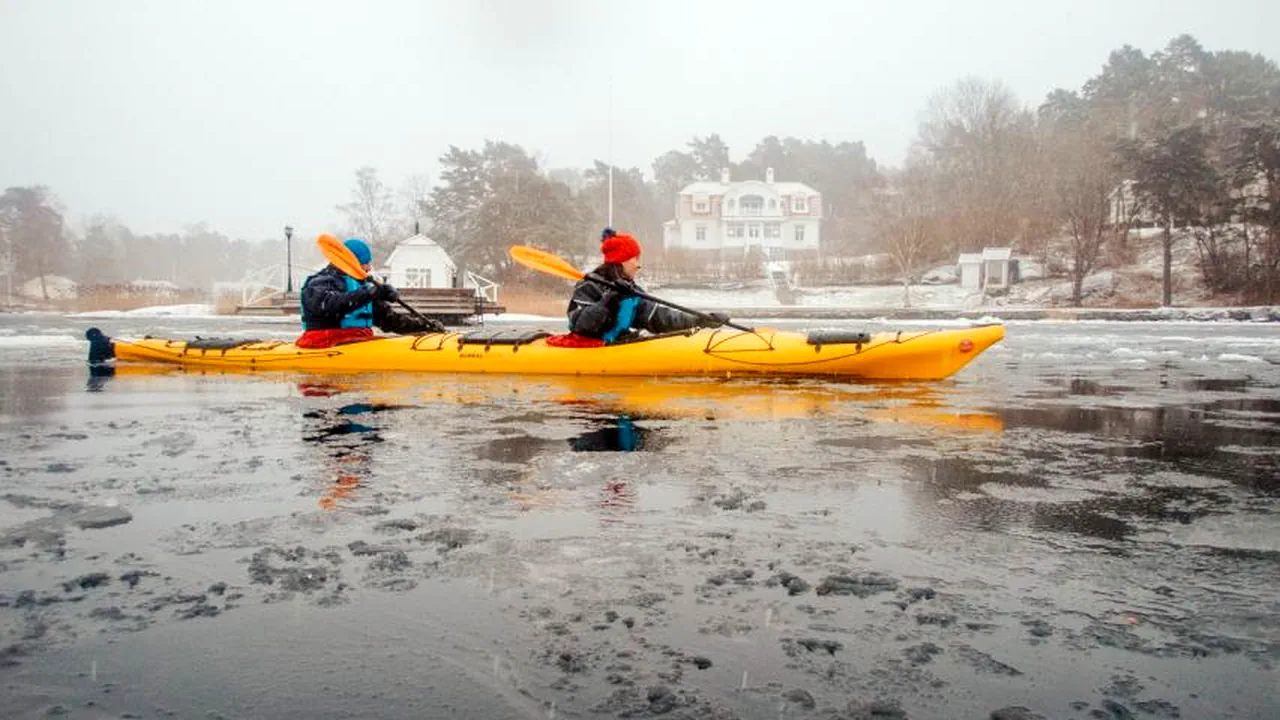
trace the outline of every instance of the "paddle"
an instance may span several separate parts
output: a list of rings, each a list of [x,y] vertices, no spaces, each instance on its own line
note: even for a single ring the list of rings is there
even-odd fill
[[[623,293],[634,295],[652,302],[672,308],[704,319],[717,320],[708,314],[682,306],[673,302],[661,299],[639,290],[609,280],[593,273],[586,273],[554,254],[530,246],[516,245],[510,247],[509,252],[512,258],[522,265],[538,271],[576,281],[585,278]],[[752,328],[726,321],[725,326],[751,333],[757,332]]]
[[[366,271],[350,249],[334,236],[326,233],[320,235],[317,239],[317,243],[322,253],[328,261],[344,273],[359,281],[369,281],[377,285],[383,284],[377,278]],[[396,301],[404,308],[417,318],[431,324],[432,327],[442,327],[438,322],[426,317],[397,296]]]

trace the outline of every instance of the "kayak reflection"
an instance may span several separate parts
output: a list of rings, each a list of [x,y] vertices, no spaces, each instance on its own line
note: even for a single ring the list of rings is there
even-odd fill
[[[362,394],[373,405],[408,403],[419,405],[445,404],[458,406],[499,404],[514,398],[563,406],[581,405],[596,413],[662,420],[692,419],[715,420],[776,420],[828,416],[859,416],[875,422],[907,423],[925,428],[999,434],[1005,427],[1001,414],[956,406],[964,393],[949,385],[934,383],[861,383],[838,380],[771,381],[750,379],[728,381],[703,378],[672,378],[392,373],[383,374],[333,373],[294,375],[304,385]],[[115,368],[115,375],[248,375],[260,382],[271,382],[272,376],[242,368],[187,370],[170,366],[122,365]]]
[[[89,376],[86,383],[86,392],[102,392],[107,383],[115,376],[116,368],[113,364],[100,363],[89,365]]]

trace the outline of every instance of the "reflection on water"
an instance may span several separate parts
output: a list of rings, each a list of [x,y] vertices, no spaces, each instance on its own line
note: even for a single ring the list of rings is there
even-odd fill
[[[596,422],[592,429],[569,440],[569,445],[574,452],[629,452],[650,449],[648,438],[654,433],[651,429],[640,427],[629,417],[624,415],[616,418]]]
[[[964,525],[985,530],[1007,530],[1014,527],[1118,541],[1158,528],[1187,526],[1212,517],[1251,512],[1268,518],[1274,511],[1252,499],[1280,493],[1280,400],[1255,397],[1232,397],[1193,404],[1155,407],[1044,405],[999,408],[1005,431],[998,456],[961,454],[908,459],[918,499],[927,504],[926,514],[946,516]],[[1073,382],[1064,385],[1074,395],[1109,395],[1107,386]],[[1237,389],[1237,383],[1197,381],[1197,386],[1225,390]],[[1266,543],[1266,538],[1246,538],[1242,536],[1223,542]]]
[[[918,681],[972,688],[986,706],[911,712],[912,717],[986,717],[992,708],[1025,702],[1052,716],[1117,676],[1142,678],[1152,697],[1183,703],[1182,717],[1210,717],[1208,703],[1229,704],[1237,694],[1261,708],[1269,687],[1257,681],[1275,660],[1276,486],[1280,409],[1273,366],[1231,366],[1221,373],[1269,373],[1263,381],[1180,376],[1162,367],[1111,364],[1095,375],[1059,359],[1020,360],[1054,341],[1015,340],[955,381],[928,386],[556,378],[259,374],[243,377],[177,373],[140,378],[123,366],[111,380],[27,366],[4,373],[4,416],[51,429],[0,433],[0,471],[14,495],[52,502],[120,496],[138,518],[123,531],[70,531],[68,549],[112,574],[113,587],[37,610],[49,636],[72,643],[110,627],[89,621],[94,607],[133,614],[158,597],[208,587],[207,567],[263,549],[305,547],[308,559],[332,545],[344,560],[328,577],[352,586],[351,608],[363,617],[412,617],[388,642],[447,647],[425,621],[451,623],[476,617],[473,591],[486,588],[506,607],[483,614],[486,627],[458,647],[502,647],[531,662],[525,685],[538,700],[564,699],[546,688],[565,657],[592,663],[626,649],[639,704],[607,713],[652,714],[645,690],[674,660],[658,647],[715,660],[705,674],[687,668],[680,686],[716,699],[742,676],[742,646],[779,687],[805,687],[826,707],[873,691],[919,703]],[[232,613],[129,637],[166,636],[192,646],[192,628],[252,629],[253,605],[278,614],[275,588],[249,582],[239,564],[221,577],[247,597]],[[815,586],[831,573],[890,578],[901,586],[871,599],[795,597],[768,583],[774,571],[786,571]],[[790,630],[844,644],[832,659],[784,654],[772,618],[791,623]],[[112,563],[135,554],[159,575],[134,594],[120,586]],[[582,697],[609,698],[604,659],[575,678]],[[372,557],[345,551],[326,527],[343,533],[404,551]],[[1147,677],[1199,677],[1206,704]],[[943,653],[927,667],[907,667],[901,659],[928,641]],[[377,673],[402,681],[402,658],[366,655]],[[1082,676],[1079,695],[1045,698],[1056,677]],[[328,610],[294,615],[302,630],[333,629]],[[310,513],[296,513],[297,467],[308,469]],[[434,538],[471,536],[464,552],[440,551]],[[639,623],[586,631],[609,611]],[[240,661],[255,678],[273,667],[250,652]],[[772,693],[761,718],[795,714]],[[67,598],[61,586],[43,579],[29,587]],[[333,642],[366,642],[359,625]],[[1244,694],[1214,683],[1244,676]],[[422,593],[439,590],[450,599],[424,606]],[[284,714],[324,715],[313,706],[290,706]],[[360,695],[358,677],[333,692]],[[977,686],[970,666],[995,675]],[[971,663],[968,644],[993,658]],[[167,512],[181,503],[201,518]],[[278,570],[310,570],[312,558]],[[195,563],[189,550],[219,552]],[[93,658],[87,644],[74,660]]]
[[[1135,521],[1189,524],[1193,519],[1220,512],[1227,501],[1219,490],[1197,485],[1151,485],[1134,478],[1130,487],[1103,490],[1089,484],[1065,482],[1047,473],[1027,474],[993,470],[981,462],[965,458],[943,458],[916,464],[916,477],[920,479],[924,494],[932,496],[929,512],[950,515],[969,526],[991,531],[1023,526],[1056,533],[1067,533],[1116,541],[1125,539],[1135,532]]]
[[[1089,378],[1076,376],[1069,378],[1047,378],[1049,384],[1062,388],[1062,392],[1056,393],[1046,393],[1046,395],[1062,397],[1069,396],[1118,396],[1130,391],[1134,388],[1128,386],[1102,383]]]
[[[95,364],[88,367],[88,378],[86,384],[86,391],[91,392],[101,392],[109,380],[115,375],[115,366],[108,364]]]
[[[1249,384],[1249,380],[1244,378],[1190,378],[1180,382],[1179,386],[1184,390],[1218,392],[1245,392]]]
[[[354,402],[343,405],[310,410],[303,413],[303,441],[318,446],[328,459],[328,473],[334,478],[331,485],[323,492],[319,505],[326,510],[336,508],[340,501],[351,497],[371,473],[373,455],[371,446],[384,441],[375,417],[379,413],[404,407],[396,405],[361,402]],[[304,397],[323,398],[337,396],[346,390],[342,386],[328,383],[303,382],[298,385]]]
[[[1274,494],[1280,487],[1280,455],[1231,452],[1234,447],[1273,447],[1280,443],[1280,401],[1261,398],[1238,398],[1215,401],[1201,405],[1142,407],[1107,406],[1103,407],[1047,406],[1004,408],[999,411],[1007,430],[1023,428],[1056,430],[1095,436],[1106,441],[1089,450],[1110,457],[1131,457],[1168,462],[1180,469],[1250,486],[1254,490]]]
[[[0,366],[0,413],[10,419],[21,418],[28,419],[58,412],[66,406],[66,394],[79,382],[80,371],[52,372],[29,372],[22,368]]]

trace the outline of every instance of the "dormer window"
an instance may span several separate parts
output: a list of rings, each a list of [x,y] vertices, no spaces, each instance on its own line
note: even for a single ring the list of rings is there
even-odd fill
[[[734,210],[735,200],[731,198],[727,200],[727,208],[730,212]]]
[[[794,196],[792,199],[792,213],[808,213],[808,201],[807,197],[801,196]]]
[[[709,202],[707,196],[701,196],[694,199],[693,207],[695,213],[705,213],[709,212]]]
[[[777,200],[772,198],[771,198],[768,203],[769,210],[774,212],[777,208]]]

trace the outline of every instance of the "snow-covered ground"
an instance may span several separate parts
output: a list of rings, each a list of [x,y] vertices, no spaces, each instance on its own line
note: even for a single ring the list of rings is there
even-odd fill
[[[856,286],[803,288],[798,291],[793,305],[803,307],[842,308],[903,308],[903,289],[901,285],[891,286]],[[660,291],[659,296],[687,306],[716,308],[749,307],[761,308],[784,306],[769,288],[747,288],[740,290],[687,289],[672,289]],[[955,285],[917,285],[910,288],[911,307],[940,309],[972,309],[981,305],[979,295]]]
[[[69,317],[84,318],[153,317],[211,317],[215,315],[214,306],[206,304],[187,304],[185,305],[151,306],[128,310],[108,310],[73,313],[68,314]]]

